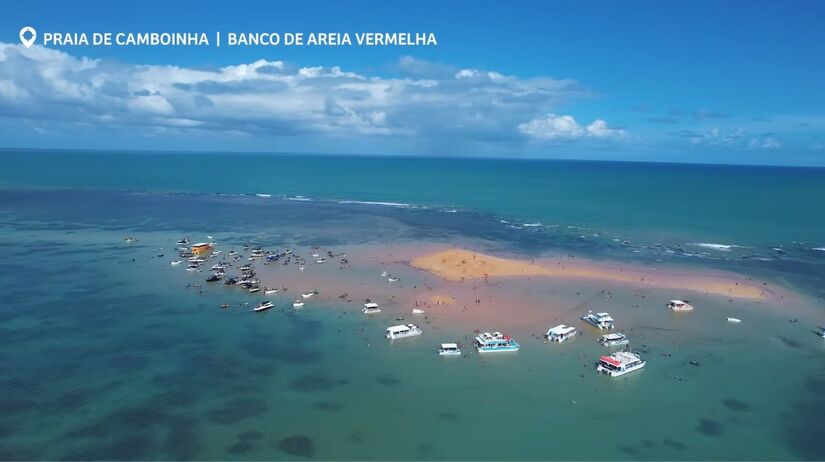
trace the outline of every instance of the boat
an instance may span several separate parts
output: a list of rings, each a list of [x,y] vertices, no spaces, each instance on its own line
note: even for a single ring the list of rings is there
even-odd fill
[[[191,246],[191,250],[194,254],[199,255],[208,253],[212,251],[214,247],[211,243],[196,243]]]
[[[320,257],[320,254],[316,252],[317,253],[313,253],[310,255],[314,258],[316,258]]]
[[[136,238],[132,236],[128,236],[123,240],[128,243],[132,243],[137,242],[137,238]]]
[[[261,290],[259,286],[252,285],[254,286],[249,287],[248,291],[251,293],[255,293],[260,291]]]
[[[612,377],[618,377],[638,370],[644,367],[646,363],[639,355],[629,351],[619,351],[607,356],[601,356],[596,372],[608,374]]]
[[[206,278],[206,282],[215,282],[221,279],[223,277],[217,274],[213,274]]]
[[[439,356],[461,356],[461,351],[459,347],[456,343],[441,343],[438,352]]]
[[[406,325],[400,325],[392,326],[386,329],[386,338],[392,340],[404,338],[421,335],[423,332],[419,327],[413,324],[408,324]]]
[[[253,309],[253,311],[258,312],[267,310],[273,307],[274,306],[272,302],[270,301],[261,301],[258,306]]]
[[[196,264],[191,264],[187,267],[187,271],[200,271],[200,267]]]
[[[819,328],[821,329],[820,336],[824,338],[825,338],[825,326]]]
[[[301,295],[303,299],[307,299],[310,298],[318,292],[316,291],[311,291],[313,292],[308,292],[304,293]]]
[[[324,258],[320,258],[316,260],[316,264],[322,264],[326,263],[326,259]]]
[[[378,304],[374,302],[367,301],[364,305],[364,307],[361,311],[365,314],[370,314],[378,313],[382,312]]]
[[[385,277],[384,278],[388,276],[388,272],[386,271],[382,271],[381,273],[381,277]]]
[[[205,259],[198,257],[191,257],[193,258],[189,258],[188,262],[191,263],[199,264],[205,262]]]
[[[581,317],[582,320],[600,329],[614,329],[614,320],[609,314],[605,312],[593,314],[591,310],[587,314]]]
[[[301,308],[305,305],[303,301],[299,300],[295,300],[292,305],[294,309],[295,308]]]
[[[743,320],[733,317],[727,317],[726,320],[730,323],[741,323],[742,321]]]
[[[415,308],[415,309],[412,310],[412,314],[424,314],[425,312],[424,310]]]
[[[264,291],[264,294],[267,295],[275,294],[275,293],[279,292],[279,289],[275,288],[275,289],[266,288]]]
[[[476,348],[479,353],[517,351],[520,349],[520,345],[513,339],[509,336],[505,335],[500,332],[489,333],[488,331],[475,337],[475,342]]]
[[[612,333],[601,336],[598,341],[601,345],[609,347],[614,346],[625,345],[629,343],[627,336],[621,333]]]
[[[395,282],[399,281],[399,278],[397,277],[388,277],[387,280],[389,282]]]
[[[180,264],[183,262],[180,260],[176,260],[171,262],[170,261],[170,265],[175,266]]]
[[[671,300],[667,303],[667,307],[675,311],[691,311],[695,308],[688,301],[680,300]]]
[[[545,336],[548,341],[562,342],[571,338],[575,337],[578,333],[576,327],[568,326],[563,324],[554,327],[548,330]]]

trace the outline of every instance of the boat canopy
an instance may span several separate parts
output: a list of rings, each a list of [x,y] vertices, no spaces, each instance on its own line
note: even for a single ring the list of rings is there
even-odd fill
[[[441,346],[442,349],[458,349],[458,345],[455,343],[442,343]]]
[[[379,305],[377,303],[373,302],[369,302],[364,304],[365,308],[378,308]]]
[[[387,332],[395,334],[396,333],[405,332],[411,329],[410,328],[410,327],[406,325],[399,325],[395,326],[392,326],[388,328],[387,327]]]
[[[547,335],[566,335],[575,331],[576,329],[575,327],[569,326],[563,324],[552,328],[548,330]]]
[[[612,357],[608,356],[601,356],[600,360],[603,362],[607,363],[616,367],[620,367],[622,363],[618,360]]]

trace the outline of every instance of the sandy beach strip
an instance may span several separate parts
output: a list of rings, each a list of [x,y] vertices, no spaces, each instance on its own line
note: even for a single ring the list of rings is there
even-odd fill
[[[763,283],[743,276],[710,270],[706,273],[695,271],[658,270],[614,263],[605,263],[576,258],[523,260],[503,258],[459,248],[452,248],[415,257],[409,262],[412,267],[423,270],[449,281],[458,281],[500,277],[535,276],[562,279],[600,281],[625,284],[641,287],[677,290],[675,296],[686,290],[705,294],[760,301],[774,297],[774,293]]]

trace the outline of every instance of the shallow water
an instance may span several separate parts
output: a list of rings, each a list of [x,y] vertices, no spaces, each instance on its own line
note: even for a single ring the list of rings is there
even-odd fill
[[[291,310],[290,302],[304,286],[275,296],[276,308],[262,314],[249,311],[261,297],[202,282],[205,275],[169,265],[177,238],[214,235],[224,251],[251,240],[270,248],[317,245],[344,251],[431,242],[456,243],[507,254],[569,253],[668,266],[707,265],[759,276],[799,291],[807,303],[821,306],[823,254],[789,244],[784,255],[769,261],[726,257],[695,257],[669,252],[641,239],[632,245],[615,244],[612,238],[578,238],[580,231],[512,230],[491,214],[231,196],[0,189],[0,249],[5,257],[0,279],[4,301],[0,308],[0,459],[695,459],[822,459],[825,455],[818,439],[825,402],[825,341],[812,333],[818,320],[807,311],[696,295],[690,299],[699,309],[676,315],[661,305],[672,293],[568,282],[504,281],[505,290],[520,292],[527,300],[548,300],[546,323],[507,330],[523,345],[518,353],[487,357],[468,351],[465,358],[441,358],[434,354],[438,342],[457,340],[466,345],[474,329],[496,330],[501,326],[439,322],[438,312],[428,312],[424,336],[389,343],[382,332],[404,308],[387,299],[382,315],[365,318],[356,299],[352,304],[323,293],[303,310]],[[607,309],[650,362],[643,371],[613,380],[593,373],[595,359],[606,351],[594,341],[599,334],[577,320],[585,309]],[[343,277],[368,281],[352,293],[374,292],[381,268],[389,267],[402,277],[398,293],[430,281],[427,276],[398,264],[353,266]],[[581,327],[582,335],[564,344],[546,344],[539,338],[548,327],[563,322]],[[306,275],[336,280],[339,269],[329,263],[323,268],[308,268]],[[723,322],[727,315],[744,319],[738,326]],[[126,245],[123,237],[137,235],[139,242]],[[275,279],[283,268],[271,268]]]

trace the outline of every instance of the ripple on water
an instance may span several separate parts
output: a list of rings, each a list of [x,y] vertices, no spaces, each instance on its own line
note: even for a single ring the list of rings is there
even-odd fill
[[[276,447],[283,452],[290,455],[308,458],[313,456],[315,452],[314,444],[308,436],[302,435],[296,435],[294,436],[288,437],[281,440],[277,443]]]

